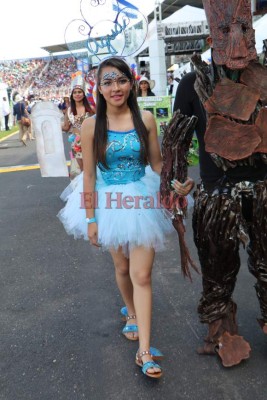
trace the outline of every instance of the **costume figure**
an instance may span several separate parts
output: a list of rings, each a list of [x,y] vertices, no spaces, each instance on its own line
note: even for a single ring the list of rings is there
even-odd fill
[[[62,130],[67,132],[71,131],[73,133],[69,139],[71,142],[71,146],[73,157],[75,157],[78,163],[80,169],[82,172],[83,168],[80,132],[83,121],[94,113],[89,104],[86,95],[86,83],[82,76],[81,71],[78,71],[72,75],[71,87],[70,104],[65,114],[64,123]]]
[[[239,336],[236,315],[237,307],[232,297],[240,265],[239,248],[240,242],[247,246],[249,271],[256,277],[256,292],[259,300],[262,317],[259,321],[261,328],[267,334],[267,107],[267,69],[258,62],[255,46],[254,31],[252,27],[251,5],[249,0],[225,0],[220,2],[213,0],[204,0],[203,2],[210,28],[211,37],[209,41],[212,52],[212,64],[208,67],[197,54],[191,57],[197,71],[184,77],[178,88],[174,109],[189,115],[196,115],[199,119],[196,131],[199,141],[201,182],[194,195],[195,201],[193,217],[194,240],[197,247],[202,273],[203,290],[198,309],[201,322],[208,324],[209,331],[203,348],[199,349],[200,354],[219,354],[225,367],[230,367],[249,357],[251,349],[249,343]]]
[[[64,151],[64,146],[62,138],[61,125],[61,113],[56,105],[50,101],[43,101],[35,104],[32,108],[31,114],[32,122],[36,138],[36,146],[38,161],[40,165],[41,177],[50,177],[67,176],[69,175]]]

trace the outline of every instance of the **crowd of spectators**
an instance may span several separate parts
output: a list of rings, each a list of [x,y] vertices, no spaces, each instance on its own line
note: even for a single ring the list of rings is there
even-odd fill
[[[29,88],[32,83],[41,73],[46,64],[42,59],[33,59],[35,60],[12,61],[0,61],[0,81],[7,84],[9,88],[18,92],[25,92]]]
[[[39,78],[35,80],[31,88],[33,92],[42,90],[43,89],[50,90],[51,92],[55,91],[59,88],[65,87],[70,88],[71,79],[71,75],[77,70],[76,61],[72,56],[67,58],[55,59],[50,61],[43,70],[42,74]]]
[[[69,94],[71,79],[71,74],[77,70],[76,62],[74,57],[66,57],[66,58],[39,59],[16,61],[0,61],[0,82],[6,83],[12,93],[19,93],[23,96],[27,97],[29,93],[39,97],[50,99],[53,98],[60,98]]]

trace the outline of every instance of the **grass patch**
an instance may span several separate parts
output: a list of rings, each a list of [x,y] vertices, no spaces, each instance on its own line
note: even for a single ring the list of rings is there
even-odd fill
[[[6,131],[0,132],[0,139],[2,139],[18,130],[18,126],[16,125],[17,126],[13,126],[12,129],[11,127],[9,131]]]

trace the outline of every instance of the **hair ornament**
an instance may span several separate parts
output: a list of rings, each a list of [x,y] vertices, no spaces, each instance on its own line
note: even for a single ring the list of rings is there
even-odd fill
[[[65,42],[69,50],[74,57],[87,65],[90,59],[90,64],[98,63],[103,59],[111,56],[126,57],[135,55],[142,46],[146,39],[148,28],[148,23],[146,18],[132,2],[127,0],[80,0],[80,10],[81,18],[72,20],[67,26],[65,32]]]
[[[86,95],[86,83],[84,79],[81,71],[77,71],[71,75],[71,91],[72,91],[76,88],[82,89]]]

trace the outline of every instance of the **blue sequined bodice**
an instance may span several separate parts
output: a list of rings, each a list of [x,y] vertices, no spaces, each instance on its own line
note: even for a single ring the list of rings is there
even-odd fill
[[[138,180],[145,175],[145,166],[140,158],[140,141],[135,129],[125,132],[108,131],[108,139],[106,153],[106,159],[109,169],[107,169],[101,164],[98,165],[104,180],[106,184],[123,184]]]

